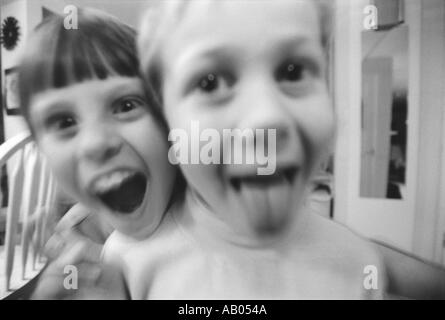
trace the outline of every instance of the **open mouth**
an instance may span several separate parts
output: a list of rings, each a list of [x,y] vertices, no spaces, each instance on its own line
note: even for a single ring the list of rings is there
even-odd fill
[[[239,176],[230,178],[230,183],[236,191],[236,194],[245,210],[246,218],[247,223],[259,234],[271,234],[279,232],[288,222],[292,214],[293,192],[293,187],[295,179],[298,173],[296,166],[278,170],[272,175]]]
[[[103,204],[111,210],[119,213],[128,214],[133,212],[141,206],[143,202],[147,186],[147,179],[145,175],[139,172],[126,170],[122,170],[118,171],[115,171],[110,174],[102,176],[94,182],[93,189],[93,194],[98,197]]]

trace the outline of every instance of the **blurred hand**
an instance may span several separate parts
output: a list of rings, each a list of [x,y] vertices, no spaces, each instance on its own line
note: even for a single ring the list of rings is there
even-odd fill
[[[92,212],[87,208],[80,204],[76,204],[61,218],[56,227],[55,231],[60,233],[66,230],[76,229],[78,233],[91,240],[102,245],[104,243],[113,230],[113,228],[103,219],[101,215]]]
[[[77,209],[66,214],[57,225],[55,233],[49,240],[45,248],[49,263],[40,276],[36,289],[32,295],[32,299],[124,299],[128,298],[123,275],[113,266],[104,264],[101,260],[102,245],[90,239],[79,227],[83,223],[85,228],[85,223],[90,216],[87,211]],[[90,231],[95,229],[89,227]]]

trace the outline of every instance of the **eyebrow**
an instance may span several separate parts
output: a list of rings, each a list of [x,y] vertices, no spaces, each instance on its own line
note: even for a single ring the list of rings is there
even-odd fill
[[[61,98],[57,97],[59,98],[51,98],[47,100],[43,101],[37,102],[30,112],[31,114],[31,118],[33,118],[34,117],[36,113],[36,109],[38,109],[40,113],[44,112],[46,113],[50,113],[58,111],[62,109],[68,108],[72,106],[73,105],[72,101],[67,99]]]
[[[30,110],[29,120],[31,125],[35,130],[44,125],[48,118],[58,113],[69,112],[70,107],[72,106],[72,102],[68,100],[60,99],[52,99],[48,102],[39,102],[33,107]]]
[[[140,81],[138,81],[135,79],[129,79],[116,84],[109,84],[111,85],[105,89],[109,90],[110,88],[114,90],[113,91],[109,98],[109,99],[113,100],[117,98],[118,98],[118,96],[122,95],[122,92],[135,93],[140,93],[144,94],[144,90],[142,85]]]
[[[122,91],[127,92],[139,92],[144,93],[143,88],[141,83],[136,79],[130,78],[126,79],[122,79],[122,80],[110,83],[107,83],[105,87],[101,88],[101,91],[108,91],[112,90],[112,92],[108,98],[112,100],[116,99],[120,95],[122,95]],[[70,107],[74,105],[72,99],[60,97],[61,93],[65,90],[69,91],[69,86],[61,89],[58,94],[57,92],[57,97],[53,97],[45,98],[43,102],[37,102],[35,108],[42,108],[46,111],[51,112],[53,108]],[[46,94],[42,91],[42,95]],[[97,80],[98,82],[103,81],[101,80]]]

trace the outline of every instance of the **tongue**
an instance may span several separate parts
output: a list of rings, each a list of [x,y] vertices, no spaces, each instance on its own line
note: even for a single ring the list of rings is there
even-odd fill
[[[261,183],[241,182],[240,187],[240,194],[246,209],[247,219],[248,221],[254,229],[261,233],[273,233],[281,229],[285,224],[287,222],[290,215],[291,201],[291,186],[284,177],[283,177],[266,185]]]
[[[143,203],[146,187],[146,180],[145,176],[139,173],[137,173],[125,179],[124,181],[114,188],[106,192],[99,195],[99,197],[106,206],[113,211],[117,211],[121,213],[131,213],[139,207]]]

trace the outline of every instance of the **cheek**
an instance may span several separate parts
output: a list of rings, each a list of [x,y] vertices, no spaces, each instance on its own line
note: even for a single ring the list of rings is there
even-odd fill
[[[334,139],[335,135],[335,124],[333,116],[326,115],[322,117],[317,117],[318,121],[314,123],[308,124],[307,130],[310,141],[312,143],[320,148],[326,148],[331,145]]]
[[[313,116],[314,136],[316,141],[325,146],[332,144],[335,138],[336,126],[335,115],[333,106],[329,98],[325,97],[318,102],[319,109],[315,108],[314,109],[319,111]]]
[[[150,142],[146,143],[147,145],[146,153],[145,160],[146,158],[146,163],[149,168],[150,173],[159,177],[161,184],[169,184],[169,181],[173,179],[172,176],[174,176],[175,168],[170,162],[168,158],[169,145],[168,143],[166,134],[157,132],[150,135]]]
[[[189,131],[191,127],[192,122],[198,123],[200,129],[211,128],[218,129],[221,124],[221,117],[226,113],[226,109],[220,106],[217,108],[210,106],[203,101],[196,95],[186,96],[182,96],[176,92],[172,86],[171,90],[168,88],[164,91],[169,93],[164,102],[164,112],[167,123],[170,129],[179,128]]]
[[[75,156],[69,143],[58,144],[48,139],[43,139],[38,142],[38,146],[45,157],[49,168],[60,185],[66,190],[78,194],[75,181],[77,181],[75,173],[76,169]]]
[[[190,130],[190,126],[192,121],[199,121],[199,114],[194,113],[192,106],[184,102],[177,101],[179,103],[172,103],[165,106],[165,117],[169,128],[174,129],[179,128],[188,131]]]
[[[124,133],[127,141],[131,141],[132,146],[139,155],[140,159],[145,165],[153,177],[160,177],[160,179],[156,179],[155,183],[168,184],[169,180],[173,180],[175,169],[173,165],[169,163],[168,156],[169,144],[167,138],[167,134],[156,122],[156,120],[151,118],[151,116],[147,116],[146,118],[140,120],[139,122],[130,124],[127,128],[126,132]]]
[[[210,165],[202,164],[192,164],[190,165],[181,165],[181,169],[188,183],[189,183],[202,193],[206,193],[211,190],[217,188],[220,184],[220,180],[221,178],[219,174],[218,165],[208,164]]]
[[[310,153],[309,161],[317,162],[319,158],[330,151],[335,137],[335,118],[333,108],[327,96],[320,96],[308,100],[303,107],[293,111],[295,122],[298,129],[300,137],[302,141]]]
[[[165,80],[163,82],[162,97],[164,98],[163,103],[163,112],[165,116],[166,121],[169,128],[173,128],[177,127],[177,123],[178,113],[183,102],[180,97],[176,94],[173,82],[168,75],[168,71],[165,76]]]
[[[199,192],[208,196],[210,192],[219,186],[220,177],[218,173],[220,169],[220,165],[216,164],[203,164],[201,161],[201,151],[205,152],[209,150],[219,150],[222,157],[220,140],[212,140],[200,141],[201,135],[206,128],[217,129],[215,124],[211,122],[213,118],[209,119],[206,115],[189,112],[175,113],[173,112],[169,115],[166,114],[170,128],[183,130],[185,134],[187,151],[186,156],[188,163],[181,163],[180,168],[184,175],[188,184],[192,185]],[[204,146],[209,148],[204,150]]]

